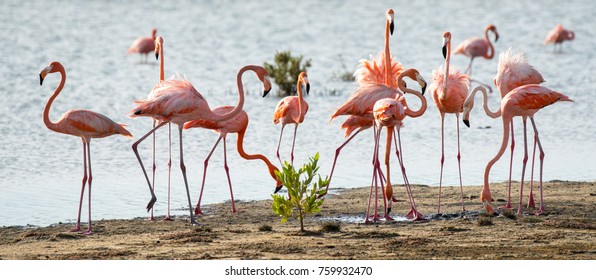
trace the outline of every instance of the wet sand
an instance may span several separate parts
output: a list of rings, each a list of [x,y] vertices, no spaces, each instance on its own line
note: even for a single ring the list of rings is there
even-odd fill
[[[198,218],[201,226],[190,226],[188,216],[177,216],[174,221],[164,221],[160,216],[155,222],[142,218],[126,220],[94,220],[94,234],[89,236],[68,232],[73,224],[61,224],[38,228],[0,227],[0,259],[60,259],[247,259],[415,259],[499,259],[596,260],[596,182],[551,181],[544,184],[546,214],[541,216],[532,215],[536,210],[525,208],[528,198],[524,197],[524,215],[520,217],[498,210],[499,215],[490,217],[484,214],[479,200],[480,186],[464,186],[466,213],[461,212],[458,187],[445,187],[442,197],[442,215],[435,214],[438,188],[418,185],[412,187],[420,212],[426,215],[427,221],[400,221],[409,209],[403,186],[397,186],[395,193],[399,201],[393,205],[393,215],[398,221],[363,224],[369,187],[337,191],[327,197],[321,212],[305,221],[307,233],[300,233],[298,220],[281,223],[271,210],[272,200],[256,201],[237,201],[236,206],[242,212],[231,214],[229,202],[203,207],[205,215]],[[495,207],[505,205],[506,183],[491,184]],[[516,183],[512,192],[513,213],[517,211],[518,195]],[[540,196],[535,189],[536,206]]]

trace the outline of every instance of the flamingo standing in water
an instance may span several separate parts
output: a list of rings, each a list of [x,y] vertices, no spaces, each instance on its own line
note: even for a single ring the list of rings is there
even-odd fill
[[[545,81],[542,76],[532,65],[529,64],[525,55],[521,52],[514,54],[510,47],[506,52],[502,52],[499,57],[498,72],[494,80],[494,84],[498,88],[502,99],[506,95],[513,89],[520,86],[528,84],[539,84]],[[510,125],[511,131],[511,153],[509,175],[507,204],[501,208],[511,209],[510,199],[511,195],[511,182],[513,155],[515,145],[513,121]],[[530,182],[530,191],[528,207],[535,207],[532,191],[533,187],[533,179]],[[487,106],[485,106],[485,112],[492,118],[500,117],[500,115],[489,111]],[[532,179],[533,177],[534,156],[536,147],[536,139],[534,142],[534,149],[532,159]],[[469,127],[469,123],[465,124]]]
[[[61,74],[61,79],[59,84],[45,106],[43,114],[43,120],[47,128],[53,131],[71,135],[81,137],[83,145],[83,165],[84,169],[78,214],[76,226],[70,231],[77,232],[81,231],[80,222],[83,196],[86,184],[88,183],[88,226],[87,230],[80,233],[87,234],[92,234],[91,209],[91,188],[93,176],[92,175],[91,161],[90,142],[92,138],[101,138],[117,134],[132,138],[131,133],[124,128],[124,125],[116,123],[104,115],[88,110],[69,110],[55,123],[49,119],[49,113],[51,105],[64,87],[66,78],[65,70],[62,64],[58,62],[52,62],[39,73],[40,81],[41,86],[45,78],[48,74],[57,72]]]
[[[243,109],[238,115],[228,120],[220,122],[201,120],[194,120],[184,124],[184,129],[196,127],[210,129],[219,133],[219,137],[211,151],[204,162],[204,170],[201,190],[197,204],[194,211],[196,215],[203,215],[200,206],[201,200],[205,183],[208,162],[215,149],[223,137],[224,149],[224,166],[227,176],[230,190],[232,206],[232,213],[238,212],[234,204],[234,200],[228,165],[227,164],[226,141],[228,133],[238,133],[237,146],[237,150],[241,157],[248,160],[254,160],[258,159],[263,161],[267,166],[270,176],[275,180],[276,184],[275,194],[281,189],[282,184],[275,174],[275,170],[280,170],[272,164],[264,155],[258,154],[248,154],[244,151],[243,142],[249,119],[247,114]],[[264,98],[271,89],[271,84],[266,70],[259,66],[249,65],[242,68],[239,72],[239,77],[246,71],[254,71],[263,81],[265,90],[263,96]],[[234,109],[232,106],[222,106],[214,109],[213,112],[219,114],[224,114]]]
[[[236,107],[232,110],[223,114],[214,113],[210,108],[206,100],[192,85],[188,80],[178,77],[162,81],[152,89],[154,98],[145,100],[137,101],[137,105],[128,115],[133,118],[141,116],[151,117],[160,123],[144,135],[136,142],[131,146],[138,160],[148,184],[150,192],[152,197],[147,206],[148,211],[152,208],[157,199],[155,195],[138,151],[138,145],[159,128],[171,122],[178,125],[180,144],[180,165],[185,185],[189,207],[191,223],[196,224],[190,199],[190,195],[186,173],[186,168],[183,158],[183,150],[182,131],[184,123],[194,120],[201,119],[219,122],[227,120],[232,118],[242,111],[244,100],[244,94],[240,76],[237,77],[239,93],[239,99]],[[262,80],[264,77],[258,77]]]
[[[391,57],[389,45],[389,37],[393,35],[394,27],[394,11],[388,8],[385,17],[384,50],[379,52],[376,59],[371,56],[370,60],[360,59],[360,64],[354,75],[360,87],[352,96],[363,94],[366,95],[372,88],[367,86],[367,84],[381,83],[394,88],[398,87],[398,77],[403,71],[403,66]],[[350,107],[351,99],[346,102],[332,116],[330,121],[337,116],[344,114],[349,114],[349,117],[341,124],[341,129],[345,129],[344,137],[350,137],[336,149],[335,156],[328,183],[324,193],[319,196],[321,197],[326,194],[330,184],[339,153],[357,134],[373,126],[374,120],[370,113],[377,99],[371,98],[366,101],[372,101],[365,106],[370,108],[369,112],[365,112],[361,115],[355,114],[350,114],[346,112],[341,112],[342,108]]]
[[[142,61],[143,54],[145,58],[145,62],[147,62],[147,57],[150,52],[154,51],[155,47],[156,33],[157,32],[156,28],[152,28],[152,35],[149,37],[140,37],[134,41],[128,49],[128,54],[135,53],[139,53],[141,56],[141,63],[143,60]]]
[[[451,73],[449,71],[449,66],[451,51],[451,33],[446,31],[443,35],[443,43],[442,52],[445,59],[444,73],[437,69],[433,71],[433,82],[431,85],[431,90],[435,104],[439,110],[441,118],[441,129],[442,149],[438,208],[438,213],[440,213],[440,203],[444,158],[444,119],[446,113],[450,113],[455,114],[457,127],[458,149],[457,155],[461,197],[462,211],[465,211],[463,196],[463,188],[462,184],[460,158],[461,160],[460,149],[459,126],[459,114],[463,109],[463,104],[468,92],[470,85],[470,81],[469,76],[458,71]]]
[[[297,129],[298,125],[303,122],[308,109],[308,103],[304,100],[302,90],[303,84],[306,88],[306,93],[309,94],[310,86],[306,72],[300,72],[297,83],[297,96],[289,96],[280,100],[276,106],[273,117],[273,123],[276,124],[281,123],[281,130],[276,153],[278,159],[281,165],[281,159],[279,154],[279,150],[284,128],[286,124],[291,123],[295,124],[293,140],[291,151],[291,163],[293,166],[294,154],[293,155]]]
[[[532,84],[528,84],[516,88],[510,91],[501,101],[500,112],[503,123],[503,138],[501,146],[494,158],[490,160],[486,167],[484,174],[484,183],[480,198],[488,214],[492,214],[494,211],[491,204],[492,199],[489,186],[489,176],[491,168],[500,158],[503,154],[508,144],[510,131],[510,127],[513,117],[521,115],[524,129],[524,153],[520,189],[519,205],[517,214],[522,215],[522,205],[524,174],[528,157],[527,145],[526,122],[528,117],[532,124],[536,141],[540,151],[540,205],[536,215],[544,214],[542,179],[544,152],[540,141],[538,131],[534,119],[534,114],[544,107],[559,101],[574,101],[565,95],[554,91],[543,86]],[[469,99],[473,99],[477,90],[470,94]],[[486,92],[483,90],[484,98],[484,104],[486,104]],[[466,117],[470,115],[466,114],[463,117],[468,121]]]
[[[472,73],[472,65],[474,58],[482,56],[486,59],[492,59],[494,55],[494,47],[489,39],[488,34],[489,31],[493,32],[495,36],[495,42],[498,42],[499,34],[495,26],[491,24],[486,26],[484,33],[484,38],[477,37],[467,39],[458,45],[454,50],[454,54],[462,54],[470,58],[470,61],[465,73],[471,75]]]
[[[562,51],[562,44],[565,40],[570,40],[568,41],[574,40],[575,36],[575,34],[573,31],[565,29],[561,24],[557,24],[554,29],[551,30],[547,35],[544,42],[545,45],[552,43],[554,46],[554,50],[556,53],[556,46],[559,45],[561,46],[559,49]]]

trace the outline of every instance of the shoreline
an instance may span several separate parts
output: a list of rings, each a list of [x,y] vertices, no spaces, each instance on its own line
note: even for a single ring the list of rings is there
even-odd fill
[[[320,213],[309,217],[305,222],[306,233],[299,233],[299,222],[292,219],[284,224],[271,211],[271,200],[249,201],[235,201],[240,213],[231,214],[229,202],[205,205],[203,209],[206,215],[197,218],[201,226],[190,226],[188,216],[176,216],[174,221],[164,221],[162,216],[151,222],[145,218],[98,220],[94,221],[94,234],[89,236],[68,232],[73,224],[59,223],[44,227],[14,226],[0,227],[0,259],[137,259],[264,259],[268,260],[317,259],[555,259],[596,259],[596,182],[574,182],[557,180],[544,183],[544,198],[546,215],[533,216],[534,210],[526,208],[528,187],[524,186],[524,215],[519,217],[496,210],[501,215],[490,217],[484,216],[479,197],[481,186],[464,186],[464,194],[467,213],[461,213],[459,187],[444,187],[441,200],[443,216],[435,214],[438,188],[413,184],[412,189],[419,211],[429,219],[422,221],[404,221],[400,220],[409,210],[403,186],[394,186],[395,194],[399,201],[393,204],[392,216],[399,221],[384,221],[372,224],[363,224],[369,187],[336,190],[327,196]],[[507,183],[491,184],[495,209],[505,204]],[[519,198],[518,186],[512,184],[512,213],[516,212]],[[538,207],[539,191],[535,189],[535,200]],[[331,225],[339,225],[339,231],[334,231]]]

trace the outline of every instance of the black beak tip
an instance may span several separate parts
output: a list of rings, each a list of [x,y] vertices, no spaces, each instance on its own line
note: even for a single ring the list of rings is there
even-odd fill
[[[40,87],[43,83],[43,79],[44,80],[41,74],[39,74],[40,82]]]
[[[284,186],[282,185],[278,186],[275,188],[274,194],[278,193],[282,188]]]
[[[394,25],[393,20],[390,24],[390,34],[393,35],[394,29]]]
[[[157,53],[155,55],[157,61],[159,58],[159,53]]]
[[[469,128],[470,127],[469,120],[465,119],[464,118],[463,123]]]
[[[423,96],[427,87],[427,85],[424,85],[422,88],[422,94]]]
[[[306,91],[308,95],[310,90],[310,85],[308,82],[306,85]]]
[[[446,46],[443,46],[442,49],[442,53],[445,60],[446,58],[447,50]]]
[[[497,33],[495,36],[495,42],[497,42],[499,38],[499,36]]]
[[[270,91],[272,89],[267,89],[269,90],[265,90],[263,93],[263,97],[266,97]]]

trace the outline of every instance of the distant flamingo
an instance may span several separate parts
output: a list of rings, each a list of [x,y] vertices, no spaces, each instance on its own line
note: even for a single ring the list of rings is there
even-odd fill
[[[147,55],[152,51],[154,51],[155,47],[154,43],[156,38],[156,32],[157,32],[156,28],[152,28],[152,36],[150,37],[140,37],[134,41],[128,49],[128,54],[133,53],[139,53],[141,56],[141,60],[142,62],[142,57],[144,54],[145,58],[145,62],[147,62]]]
[[[470,58],[470,63],[464,73],[471,75],[472,71],[472,65],[474,58],[481,56],[487,59],[492,59],[494,55],[494,47],[490,40],[489,41],[488,32],[491,31],[495,34],[495,42],[498,42],[499,35],[495,26],[490,24],[485,27],[484,33],[484,38],[477,37],[475,38],[470,38],[462,42],[459,46],[454,49],[454,54],[462,54]]]
[[[441,129],[442,149],[438,209],[438,213],[440,213],[440,203],[444,158],[444,119],[446,113],[450,113],[455,114],[457,123],[458,151],[457,155],[461,197],[462,211],[465,211],[463,196],[463,189],[461,176],[459,126],[459,114],[463,109],[463,104],[468,92],[470,85],[469,76],[458,71],[451,73],[449,71],[449,64],[451,52],[451,33],[446,31],[443,35],[443,44],[442,51],[445,61],[444,72],[442,73],[438,70],[433,70],[433,82],[431,85],[431,90],[435,104],[439,110],[441,118]]]
[[[264,155],[258,154],[248,154],[244,151],[243,142],[249,119],[247,114],[243,109],[238,115],[228,120],[220,122],[201,120],[194,120],[184,124],[184,129],[196,127],[214,130],[215,132],[219,132],[220,135],[214,146],[204,162],[204,169],[200,195],[194,211],[196,215],[202,215],[200,208],[201,200],[205,183],[208,161],[222,138],[224,143],[224,166],[227,176],[230,190],[232,205],[232,212],[238,212],[235,206],[228,166],[227,164],[226,141],[228,133],[238,133],[237,145],[237,149],[241,157],[248,160],[254,160],[258,159],[263,161],[267,166],[270,176],[275,180],[276,184],[275,194],[281,189],[282,184],[275,174],[275,170],[280,170],[272,164]],[[271,89],[271,85],[265,69],[259,66],[250,65],[244,67],[239,71],[242,73],[251,70],[263,77],[265,91],[263,96],[264,98]],[[232,110],[233,106],[222,106],[214,109],[213,112],[217,114],[223,114]]]
[[[146,100],[137,101],[137,105],[129,114],[130,117],[146,116],[157,120],[159,124],[144,135],[139,140],[133,144],[132,148],[140,164],[149,187],[150,192],[152,197],[147,206],[148,211],[152,208],[157,199],[155,195],[138,151],[138,145],[156,130],[170,122],[178,125],[180,144],[180,166],[184,179],[189,207],[191,223],[196,224],[191,203],[190,196],[186,174],[186,169],[183,158],[183,150],[182,131],[184,123],[192,120],[201,119],[221,122],[232,118],[242,111],[244,100],[244,94],[240,76],[237,76],[237,80],[239,92],[239,99],[235,108],[231,111],[221,115],[213,112],[205,99],[192,85],[188,80],[180,77],[162,81],[152,89],[154,98]]]
[[[370,60],[360,59],[360,64],[354,75],[359,85],[365,87],[356,91],[364,94],[369,88],[364,85],[374,83],[384,84],[394,88],[398,88],[398,76],[403,72],[403,66],[398,62],[394,60],[391,56],[389,45],[389,37],[393,34],[394,28],[394,12],[391,8],[386,11],[384,41],[384,50],[379,53],[376,59],[370,56]],[[337,159],[342,148],[346,146],[358,133],[373,126],[374,119],[371,113],[367,112],[365,117],[358,115],[351,115],[342,123],[341,128],[345,130],[345,137],[348,137],[353,131],[357,131],[336,149],[336,153],[330,176],[329,181],[324,194],[320,195],[320,197],[325,195],[330,184]],[[371,110],[375,102],[372,102],[370,106]],[[331,120],[340,114],[334,115]],[[390,64],[392,67],[385,67]],[[349,100],[344,105],[348,104]]]
[[[510,47],[506,52],[502,52],[499,57],[498,72],[494,80],[494,84],[498,88],[502,98],[513,89],[520,86],[528,84],[539,84],[544,82],[542,75],[531,65],[528,62],[523,52],[514,53]],[[507,204],[503,208],[511,209],[510,201],[511,193],[511,182],[513,155],[515,145],[513,121],[510,125],[511,129],[511,154],[509,174],[508,193]],[[534,201],[532,192],[533,182],[531,179],[530,186],[529,207],[534,207]],[[485,108],[486,113],[493,118],[500,117],[500,115],[496,115],[487,110],[486,106]],[[532,157],[532,167],[534,162],[534,157]],[[467,124],[469,128],[469,123]]]
[[[43,120],[47,128],[53,131],[71,135],[81,137],[83,145],[83,164],[84,170],[77,222],[76,227],[71,230],[77,232],[81,230],[80,223],[82,203],[86,182],[89,186],[88,195],[88,228],[82,234],[92,234],[91,209],[91,196],[92,174],[91,161],[90,142],[92,138],[101,138],[117,134],[132,138],[131,133],[124,128],[124,125],[116,123],[104,115],[87,110],[69,110],[54,124],[49,118],[49,113],[51,105],[63,88],[65,84],[66,77],[65,70],[62,64],[58,62],[52,62],[40,72],[40,85],[42,85],[45,77],[50,73],[61,73],[61,79],[59,84],[45,106],[43,114]]]
[[[545,45],[552,43],[554,46],[555,53],[556,51],[556,46],[559,45],[561,46],[559,49],[562,51],[562,44],[565,40],[570,40],[568,41],[574,40],[575,36],[575,34],[573,31],[565,29],[561,24],[557,24],[554,29],[551,30],[547,35],[544,42]]]
[[[510,132],[510,127],[513,117],[518,116],[522,117],[524,129],[524,156],[522,170],[520,189],[520,200],[517,214],[522,215],[522,206],[523,188],[525,169],[528,157],[527,145],[526,121],[529,116],[533,127],[536,141],[540,151],[540,203],[539,210],[535,213],[539,215],[544,213],[542,185],[543,159],[545,154],[542,147],[534,119],[534,114],[541,109],[558,101],[573,101],[565,95],[549,89],[543,86],[532,84],[528,84],[516,88],[510,91],[501,101],[501,106],[499,111],[502,115],[503,127],[503,138],[501,146],[498,152],[494,158],[490,160],[486,167],[484,175],[484,183],[480,198],[487,212],[491,215],[494,211],[491,204],[492,199],[489,186],[489,176],[491,168],[500,158],[503,154],[507,146]],[[476,90],[469,97],[473,100]],[[486,99],[486,91],[484,94]]]
[[[281,123],[281,130],[276,153],[278,159],[281,165],[281,159],[279,154],[279,150],[284,128],[286,124],[291,123],[295,124],[294,134],[291,152],[291,163],[293,166],[294,154],[293,155],[297,129],[298,125],[303,122],[308,109],[308,103],[304,100],[302,92],[302,86],[306,86],[306,93],[309,94],[310,86],[306,72],[300,72],[297,83],[297,96],[289,96],[282,99],[279,102],[276,106],[273,117],[273,123],[276,124]]]

